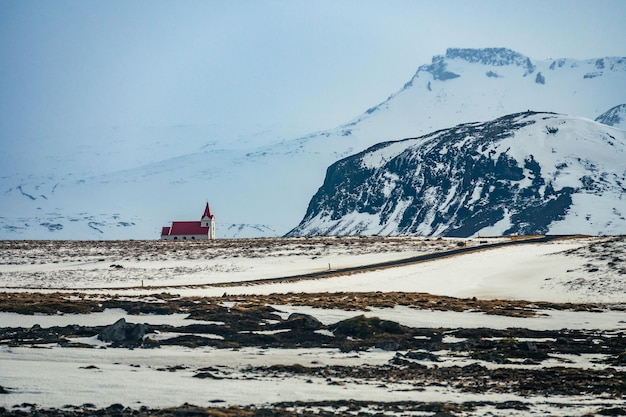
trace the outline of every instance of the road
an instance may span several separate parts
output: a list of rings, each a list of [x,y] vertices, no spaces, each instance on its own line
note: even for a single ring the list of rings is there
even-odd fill
[[[297,275],[253,280],[211,284],[207,285],[198,285],[192,287],[202,287],[206,286],[217,287],[230,287],[246,285],[257,285],[271,283],[290,282],[313,279],[320,279],[371,271],[426,262],[438,259],[507,246],[529,244],[546,243],[554,240],[565,239],[570,239],[578,236],[576,235],[547,235],[543,236],[514,239],[508,241],[488,244],[483,244],[479,246],[467,247],[461,247],[451,250],[421,255],[390,261],[350,267],[336,269],[332,269]]]

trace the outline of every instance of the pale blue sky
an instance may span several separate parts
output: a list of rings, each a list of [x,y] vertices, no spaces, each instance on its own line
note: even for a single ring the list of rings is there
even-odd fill
[[[401,88],[421,64],[429,63],[433,55],[445,53],[447,47],[509,47],[534,59],[626,56],[626,1],[622,0],[394,1],[343,0],[287,1],[158,1],[150,0],[66,1],[0,0],[0,142],[6,151],[14,141],[28,140],[28,136],[41,131],[68,132],[92,128],[224,124],[236,129],[257,128],[288,129],[301,134],[333,127],[349,120]]]

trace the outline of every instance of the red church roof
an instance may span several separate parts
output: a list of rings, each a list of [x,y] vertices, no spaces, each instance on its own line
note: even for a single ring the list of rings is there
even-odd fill
[[[209,206],[209,203],[207,202],[202,218],[207,217],[208,217],[211,219],[215,218],[214,217]]]
[[[168,235],[207,235],[209,228],[207,227],[202,227],[200,221],[173,221]]]

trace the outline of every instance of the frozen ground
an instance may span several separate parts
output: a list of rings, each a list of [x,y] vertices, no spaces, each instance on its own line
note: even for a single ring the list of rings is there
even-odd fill
[[[463,247],[478,247],[507,239],[340,238],[227,240],[212,242],[0,242],[0,329],[0,405],[6,414],[76,405],[71,410],[86,414],[119,402],[130,409],[176,407],[186,403],[247,415],[269,410],[284,413],[416,415],[588,415],[624,412],[626,369],[626,240],[622,237],[579,237],[543,243],[501,247],[392,268],[313,279],[250,283],[254,280],[283,277],[394,260]],[[148,323],[151,329],[135,344],[100,341],[97,335],[123,317],[129,323]],[[316,323],[292,321],[292,312],[314,318]],[[42,315],[55,310],[83,312]],[[345,332],[345,322],[359,324]]]
[[[509,246],[407,266],[315,280],[247,285],[246,281],[289,276],[375,263],[457,248],[461,245],[476,247],[508,239],[466,239],[385,238],[271,239],[226,240],[207,243],[197,242],[79,242],[59,241],[37,242],[0,242],[3,255],[0,261],[0,290],[72,290],[139,295],[163,289],[187,296],[218,296],[226,292],[230,294],[261,294],[294,292],[383,291],[425,292],[456,297],[499,298],[562,302],[624,302],[626,290],[626,244],[623,238],[582,238],[551,241],[546,244]],[[230,283],[228,288],[216,285]]]
[[[4,242],[3,253],[0,268],[0,287],[53,288],[61,289],[108,288],[138,287],[143,280],[144,286],[173,286],[240,281],[298,274],[328,269],[329,265],[334,268],[399,258],[453,248],[457,242],[450,240],[433,240],[406,238],[357,238],[323,239],[254,239],[220,240],[209,242],[177,242],[157,241],[135,242],[122,241],[82,242],[71,241],[27,242]],[[476,246],[480,243],[469,241]]]

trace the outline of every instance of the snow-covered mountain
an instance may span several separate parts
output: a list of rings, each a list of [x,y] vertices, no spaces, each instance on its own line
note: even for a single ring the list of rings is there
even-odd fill
[[[408,234],[465,237],[476,235],[543,234],[626,234],[626,131],[612,128],[586,119],[550,113],[525,112],[505,116],[489,122],[463,124],[416,138],[382,143],[335,163],[328,169],[324,183],[311,201],[304,219],[290,235],[357,235],[364,234],[403,235]]]
[[[414,76],[398,91],[352,120],[336,128],[257,148],[248,146],[254,141],[239,140],[234,147],[227,134],[207,134],[182,128],[164,132],[129,131],[122,128],[98,133],[98,140],[88,147],[78,148],[72,146],[71,136],[90,132],[71,132],[61,137],[48,137],[46,141],[65,145],[42,153],[40,144],[27,143],[21,148],[17,145],[0,152],[0,239],[74,239],[157,239],[161,227],[173,220],[197,220],[208,198],[216,216],[218,237],[283,235],[297,225],[306,211],[308,202],[323,180],[326,168],[336,161],[380,142],[418,136],[462,123],[485,121],[528,109],[571,114],[592,119],[623,103],[626,96],[626,58],[609,57],[585,60],[555,59],[536,61],[517,52],[502,48],[482,49],[448,49],[445,55],[434,57],[431,63],[419,67]]]
[[[626,104],[621,104],[610,109],[601,115],[596,118],[595,121],[624,130],[626,130]]]

